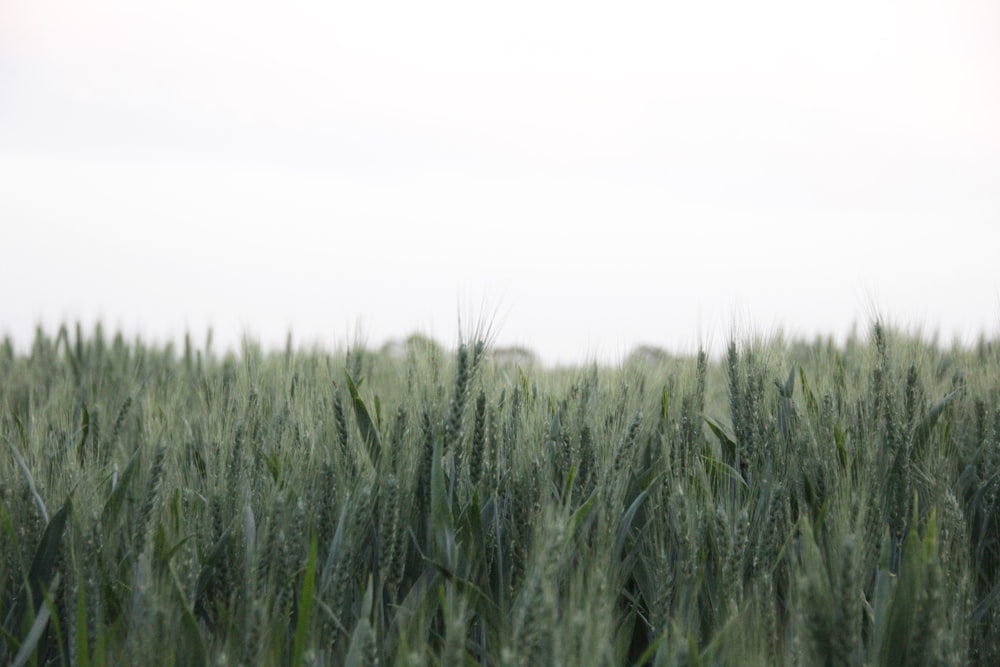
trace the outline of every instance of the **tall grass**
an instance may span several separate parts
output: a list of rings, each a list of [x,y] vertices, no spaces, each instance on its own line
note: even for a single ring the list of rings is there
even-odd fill
[[[721,359],[637,356],[616,368],[541,369],[492,360],[484,340],[466,341],[451,355],[420,339],[399,355],[356,347],[343,354],[294,350],[266,354],[248,340],[239,355],[218,356],[187,341],[182,351],[64,327],[52,338],[40,329],[28,354],[18,355],[9,340],[0,347],[0,611],[0,662],[13,664],[480,665],[1000,665],[1000,343],[984,340],[972,349],[943,349],[876,324],[867,338],[838,347],[829,342],[733,341]]]

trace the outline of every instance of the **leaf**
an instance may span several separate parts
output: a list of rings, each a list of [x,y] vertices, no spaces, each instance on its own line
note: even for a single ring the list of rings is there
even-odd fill
[[[377,466],[381,451],[381,439],[377,426],[370,413],[364,401],[359,394],[357,386],[349,374],[345,372],[346,379],[361,436],[367,447],[372,464]]]
[[[22,667],[27,664],[35,652],[36,648],[44,633],[51,615],[50,607],[51,599],[47,595],[26,637],[12,663],[10,667]],[[60,580],[59,574],[57,573],[49,592],[54,593],[58,587]]]
[[[620,521],[616,538],[616,542],[614,554],[620,557],[636,514],[646,498],[650,493],[651,485],[645,488],[633,501],[628,508]]]
[[[931,432],[942,412],[961,390],[961,387],[949,393],[940,401],[932,407],[914,429],[912,439],[913,447],[920,452],[929,439]]]
[[[703,418],[719,442],[727,459],[732,462],[730,465],[735,466],[738,462],[736,461],[737,455],[737,446],[735,441],[726,432],[724,428],[714,420],[704,415]]]
[[[915,656],[910,653],[911,639],[914,623],[920,611],[917,603],[924,588],[925,571],[929,563],[936,559],[935,553],[937,536],[934,513],[932,512],[926,529],[927,533],[922,541],[918,535],[916,527],[912,524],[905,542],[908,548],[902,550],[901,559],[898,576],[894,580],[881,650],[882,664],[908,664]]]
[[[430,528],[437,540],[436,544],[437,550],[435,556],[447,563],[449,567],[453,566],[455,525],[448,494],[441,453],[441,438],[435,438],[434,442],[431,466],[431,524]]]
[[[501,627],[503,620],[503,616],[499,607],[491,596],[470,580],[455,573],[445,565],[433,559],[424,556],[425,561],[429,564],[446,580],[456,587],[465,599],[472,604],[472,608],[486,623],[488,627],[494,628]]]
[[[243,508],[242,513],[244,529],[244,540],[245,562],[246,571],[245,575],[247,583],[253,580],[253,569],[257,561],[256,557],[257,539],[256,524],[252,509],[249,503],[246,503]]]
[[[303,663],[306,643],[312,610],[315,580],[317,553],[317,540],[314,534],[311,540],[304,578],[295,622],[296,626],[293,644],[293,650],[291,663],[292,667],[300,667]]]
[[[794,404],[792,400],[794,389],[795,371],[794,367],[789,373],[788,377],[784,385],[776,382],[780,396],[777,419],[778,423],[778,431],[781,435],[785,443],[790,443],[792,434],[791,430],[795,420],[796,412]]]
[[[466,560],[474,565],[478,563],[486,563],[488,557],[485,550],[488,540],[482,521],[482,511],[480,505],[478,490],[475,490],[469,503],[463,507],[456,521],[456,539],[463,547],[463,554]]]
[[[658,659],[661,648],[667,645],[667,636],[664,632],[651,642],[649,644],[641,655],[633,664],[634,666],[654,664],[660,664],[666,660]]]
[[[22,422],[19,416],[16,412],[11,412],[12,416],[20,438],[22,446],[27,446],[28,440],[26,432]]]
[[[438,589],[442,575],[436,568],[426,567],[406,593],[402,601],[396,606],[392,619],[383,639],[383,648],[388,653],[394,650],[401,637],[426,637],[430,631],[430,624],[439,607],[439,601],[434,594]]]
[[[575,535],[580,530],[580,526],[591,517],[591,513],[598,495],[598,489],[595,489],[590,495],[573,513],[569,518],[568,522],[569,536]]]
[[[203,563],[196,581],[194,601],[195,613],[202,617],[205,613],[204,604],[204,598],[216,569],[224,559],[232,536],[232,526],[229,526],[222,534]]]
[[[875,577],[870,598],[866,597],[864,603],[864,609],[868,619],[868,623],[872,629],[872,638],[869,652],[875,656],[879,654],[884,643],[888,624],[891,596],[896,577],[886,569],[878,567],[875,572]]]
[[[374,630],[371,624],[370,619],[373,600],[373,583],[370,576],[363,601],[360,619],[354,630],[350,646],[344,663],[345,667],[362,667],[369,664],[367,651],[375,642]]]
[[[51,582],[55,563],[60,549],[62,538],[72,506],[69,498],[49,522],[36,549],[27,580],[4,622],[4,627],[8,633],[13,634],[21,625],[25,614],[29,613],[29,606],[41,600],[43,588]]]
[[[56,557],[59,553],[59,547],[62,542],[62,535],[66,527],[66,523],[73,508],[72,500],[67,500],[48,524],[35,552],[35,557],[31,564],[31,570],[27,580],[35,587],[37,592],[41,592],[42,583],[48,581],[52,576],[52,569],[55,565]]]
[[[185,537],[171,546],[167,541],[167,534],[162,523],[157,521],[156,527],[153,533],[154,537],[153,562],[158,568],[166,568],[172,559],[187,542],[191,541],[192,536]]]
[[[205,665],[209,663],[207,650],[197,621],[189,605],[178,577],[174,569],[170,565],[169,570],[171,576],[172,590],[175,600],[175,604],[181,609],[181,637],[185,643],[185,648],[191,653],[186,653],[184,663],[194,665]]]
[[[976,606],[970,615],[969,622],[972,625],[977,625],[982,622],[986,615],[997,603],[1000,598],[1000,582],[991,589],[991,590]]]
[[[85,404],[82,404],[82,418],[81,429],[82,433],[77,448],[77,454],[78,462],[83,465],[85,457],[86,444],[90,430],[90,415],[88,409]]]
[[[790,371],[784,385],[778,384],[780,397],[791,399],[792,398],[794,390],[795,371],[794,366]]]
[[[615,664],[626,664],[633,639],[634,631],[637,619],[637,612],[635,606],[621,619],[614,638],[614,652],[616,656]]]
[[[8,440],[8,444],[22,473],[25,478],[34,501],[38,507],[41,514],[47,524],[49,521],[49,516],[44,502],[38,493],[33,477],[30,472],[25,461],[14,444]]]
[[[351,496],[349,495],[347,500],[341,508],[338,518],[338,522],[331,540],[326,559],[320,578],[319,588],[321,592],[325,592],[326,586],[331,580],[339,552],[340,553],[347,529],[347,518],[348,512],[351,506]]]
[[[666,424],[669,418],[669,396],[667,386],[665,385],[661,389],[660,406],[660,420],[662,424]]]
[[[88,639],[87,615],[84,580],[81,571],[76,572],[76,584],[77,590],[75,604],[75,643],[77,663],[78,667],[90,667],[90,653]]]
[[[843,469],[846,470],[848,466],[848,454],[845,443],[846,442],[844,431],[839,421],[834,423],[834,439],[837,451],[838,461]]]
[[[739,483],[745,489],[749,490],[749,485],[738,470],[732,466],[722,461],[706,456],[702,456],[703,461],[716,473],[723,473]]]
[[[805,398],[807,410],[811,419],[818,419],[820,412],[818,402],[811,388],[808,384],[804,368],[800,366],[799,369],[800,382],[802,386],[802,392]]]
[[[102,518],[104,523],[113,524],[116,520],[118,514],[127,494],[129,483],[135,472],[140,455],[141,448],[137,448],[135,452],[129,461],[117,484],[112,491],[102,510]]]

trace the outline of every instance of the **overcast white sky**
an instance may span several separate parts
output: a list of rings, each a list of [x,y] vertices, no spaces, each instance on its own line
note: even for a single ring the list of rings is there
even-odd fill
[[[685,352],[741,323],[763,331],[842,335],[877,308],[897,322],[968,339],[1000,329],[1000,9],[996,0],[848,0],[831,4],[793,0],[645,2],[452,1],[0,0],[0,329],[27,346],[37,322],[95,321],[160,340],[213,330],[223,346],[249,333],[268,345],[281,345],[289,328],[299,342],[344,343],[361,327],[372,345],[419,330],[452,342],[458,317],[495,316],[498,344],[527,344],[549,362],[617,359],[639,342]]]

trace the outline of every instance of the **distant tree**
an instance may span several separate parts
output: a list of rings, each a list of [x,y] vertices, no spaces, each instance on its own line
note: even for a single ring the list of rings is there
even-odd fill
[[[659,347],[648,345],[639,345],[632,350],[627,359],[630,362],[638,363],[646,365],[657,365],[662,364],[671,359],[671,355],[665,350]]]
[[[498,365],[507,366],[517,366],[528,367],[536,365],[538,361],[537,357],[533,351],[521,346],[509,346],[493,349],[493,355],[494,360]]]

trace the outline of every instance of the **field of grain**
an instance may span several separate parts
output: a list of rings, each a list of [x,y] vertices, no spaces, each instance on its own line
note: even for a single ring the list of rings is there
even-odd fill
[[[718,358],[636,355],[619,366],[550,369],[500,358],[475,334],[451,352],[419,337],[391,353],[361,349],[264,352],[250,342],[236,355],[218,355],[207,343],[160,347],[78,328],[38,333],[29,353],[18,354],[9,340],[0,347],[0,665],[567,665],[997,665],[1000,654],[1000,342],[984,340],[969,348],[936,346],[875,323],[865,337],[845,342],[736,339]]]

